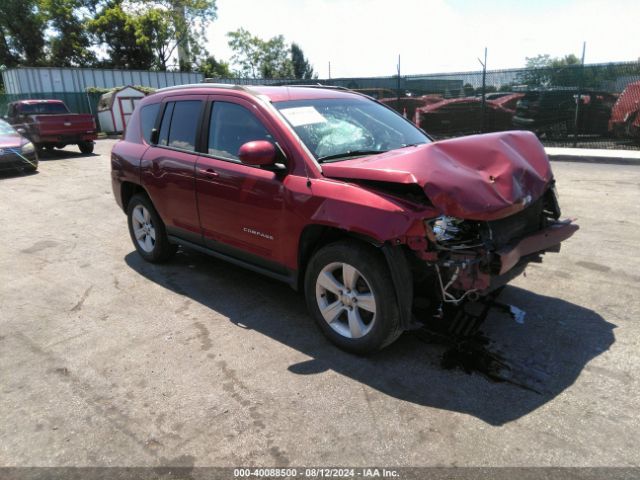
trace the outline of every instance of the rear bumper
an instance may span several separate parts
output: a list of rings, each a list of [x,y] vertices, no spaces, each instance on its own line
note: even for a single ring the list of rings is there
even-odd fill
[[[35,134],[31,136],[32,141],[37,144],[77,144],[81,142],[91,142],[97,140],[97,135],[94,131],[93,133],[75,133],[71,134],[67,133],[63,134],[43,134],[45,135]]]

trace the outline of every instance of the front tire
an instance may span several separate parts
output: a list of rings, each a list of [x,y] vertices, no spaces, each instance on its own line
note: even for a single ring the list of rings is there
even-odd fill
[[[94,143],[92,142],[82,142],[78,144],[78,146],[80,150],[83,154],[89,154],[93,153],[94,149]]]
[[[327,245],[314,254],[307,267],[305,278],[305,293],[308,309],[325,335],[340,348],[354,353],[365,354],[380,350],[397,339],[402,332],[395,290],[388,268],[381,254],[368,244],[354,241],[344,241]]]
[[[131,199],[127,207],[128,226],[131,238],[138,253],[147,261],[153,263],[160,263],[168,260],[176,253],[177,246],[170,243],[167,236],[165,227],[149,198],[141,194],[136,194]]]

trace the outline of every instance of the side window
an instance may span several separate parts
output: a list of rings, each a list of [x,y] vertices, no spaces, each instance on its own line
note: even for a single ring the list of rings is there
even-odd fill
[[[203,101],[198,100],[181,101],[171,102],[167,104],[163,117],[159,134],[159,140],[158,144],[190,151],[195,151],[198,124]]]
[[[160,129],[159,136],[158,145],[168,145],[168,139],[172,116],[175,102],[167,103],[163,116]]]
[[[141,110],[140,114],[141,128],[143,137],[146,142],[150,144],[150,139],[151,131],[155,124],[160,105],[159,103],[144,106]]]
[[[176,101],[172,117],[168,144],[170,147],[179,148],[184,150],[195,151],[196,139],[200,114],[202,103],[201,101]]]
[[[208,154],[228,159],[238,160],[238,153],[241,146],[247,142],[261,140],[274,141],[272,136],[256,116],[245,107],[230,102],[214,102],[210,121],[208,141]]]

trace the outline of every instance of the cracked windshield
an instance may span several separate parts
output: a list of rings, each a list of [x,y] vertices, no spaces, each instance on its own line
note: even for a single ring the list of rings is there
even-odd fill
[[[303,142],[319,162],[335,161],[351,157],[376,154],[396,149],[431,142],[426,135],[398,114],[377,103],[356,99],[319,99],[279,102],[274,104],[289,122]]]

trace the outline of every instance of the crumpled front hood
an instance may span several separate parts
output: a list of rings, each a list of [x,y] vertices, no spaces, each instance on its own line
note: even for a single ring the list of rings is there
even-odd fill
[[[505,217],[521,210],[545,192],[552,177],[550,165],[543,147],[533,133],[521,130],[464,137],[396,150],[382,154],[332,163],[322,164],[323,174],[327,177],[420,185],[433,205],[445,214],[460,218],[476,220],[492,220]]]

